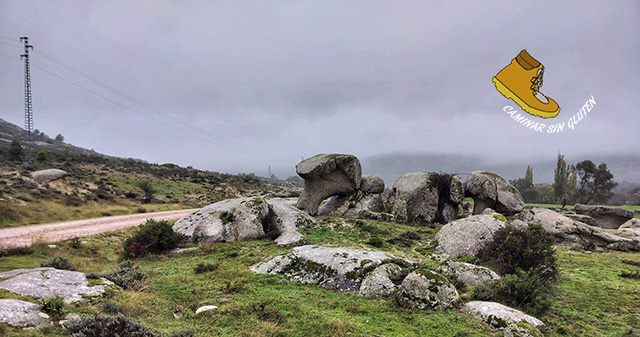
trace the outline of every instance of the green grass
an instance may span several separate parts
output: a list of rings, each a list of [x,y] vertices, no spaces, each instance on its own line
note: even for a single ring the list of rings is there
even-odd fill
[[[466,331],[468,336],[502,336],[501,332],[490,331],[482,324],[457,310],[437,311],[408,310],[400,307],[391,299],[373,299],[329,291],[317,286],[289,282],[280,276],[257,274],[249,271],[248,267],[273,255],[286,253],[291,248],[281,248],[269,241],[233,242],[205,245],[201,249],[179,255],[159,255],[138,260],[142,270],[148,274],[147,287],[144,291],[118,291],[112,297],[126,314],[144,322],[165,334],[194,326],[198,336],[451,336]],[[561,280],[553,290],[555,295],[552,310],[541,318],[549,327],[546,336],[621,336],[629,331],[640,334],[640,281],[619,277],[620,271],[630,271],[636,267],[625,264],[621,260],[640,261],[637,254],[617,252],[592,253],[558,248]],[[372,248],[368,243],[373,236],[382,239],[383,245],[380,249],[421,262],[426,262],[422,254],[435,234],[435,229],[382,222],[322,217],[318,223],[302,231],[311,244]],[[136,230],[129,229],[90,237],[78,248],[73,248],[66,242],[57,243],[59,248],[53,249],[41,242],[33,246],[33,254],[0,257],[0,271],[22,268],[38,267],[40,262],[55,256],[67,257],[81,272],[102,272],[117,268],[122,242]],[[68,312],[93,314],[100,311],[100,300],[65,307]],[[0,325],[0,332],[7,336],[32,336],[34,333]],[[216,269],[205,273],[196,273],[195,268],[199,263],[219,265]],[[197,316],[194,311],[202,305],[217,305],[217,310]],[[0,290],[0,298],[25,298]],[[63,332],[53,331],[50,336],[61,336]],[[181,313],[183,318],[174,318],[175,313]]]

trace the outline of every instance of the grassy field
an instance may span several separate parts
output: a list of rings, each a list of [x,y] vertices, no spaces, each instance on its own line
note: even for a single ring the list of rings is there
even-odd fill
[[[147,287],[140,291],[118,291],[110,298],[118,303],[125,314],[145,322],[157,331],[165,334],[190,327],[195,328],[198,336],[494,336],[503,336],[457,310],[437,311],[410,310],[401,308],[391,299],[372,299],[329,291],[316,286],[289,282],[280,276],[253,274],[248,267],[273,255],[288,252],[287,248],[278,247],[270,241],[220,243],[204,246],[195,251],[178,255],[159,255],[138,260],[142,270],[148,274]],[[640,336],[640,280],[619,277],[621,272],[640,268],[624,264],[622,260],[640,261],[639,254],[616,252],[591,252],[557,249],[561,279],[553,290],[554,296],[552,309],[542,319],[548,326],[545,336]],[[435,229],[372,221],[359,221],[325,218],[318,224],[303,230],[305,237],[313,244],[379,249],[412,259],[428,263],[423,254],[431,252],[430,240],[436,233]],[[135,231],[129,229],[89,237],[76,249],[67,242],[56,243],[58,248],[49,248],[44,242],[35,245],[31,254],[13,255],[0,258],[0,271],[22,268],[38,267],[40,262],[55,256],[67,257],[82,272],[100,272],[117,268],[122,242]],[[65,307],[67,312],[95,313],[100,311],[100,300]],[[0,325],[0,336],[35,336],[33,332]],[[194,310],[203,305],[217,305],[218,310],[196,316]],[[194,270],[199,263],[216,265],[215,270],[198,274]],[[5,291],[0,291],[0,298],[21,298]],[[48,336],[65,335],[57,329],[49,329]]]

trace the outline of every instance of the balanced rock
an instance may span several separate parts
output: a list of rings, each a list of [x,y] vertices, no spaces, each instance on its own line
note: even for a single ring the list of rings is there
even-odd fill
[[[465,195],[474,199],[474,207],[473,214],[479,214],[486,208],[491,208],[502,214],[510,215],[520,212],[524,207],[524,201],[519,191],[507,182],[500,176],[490,172],[482,171],[474,171],[468,177],[464,185]]]
[[[412,224],[428,224],[436,221],[445,222],[455,219],[463,199],[462,183],[457,176],[428,172],[414,172],[404,174],[397,179],[392,187],[386,206],[388,212],[394,215],[395,220]]]
[[[294,248],[288,254],[280,255],[251,267],[251,270],[258,273],[279,274],[284,276],[288,279],[306,284],[315,284],[328,289],[343,292],[358,292],[362,282],[366,275],[387,260],[395,259],[396,257],[386,252],[338,247],[325,247],[308,245]]]
[[[49,316],[41,311],[40,305],[20,300],[10,299],[0,299],[0,323],[6,323],[10,325],[22,327],[26,326],[35,327],[41,326],[49,321]]]
[[[456,275],[458,279],[468,285],[476,286],[488,283],[492,281],[500,279],[500,276],[496,273],[488,268],[468,263],[451,261],[449,260],[438,267],[437,271],[441,274],[446,275],[451,274]]]
[[[615,230],[610,230],[592,226],[579,222],[559,213],[544,208],[534,207],[535,208],[523,210],[517,217],[528,223],[538,223],[549,233],[554,235],[557,245],[568,247],[576,247],[584,249],[604,249],[628,251],[640,251],[640,237],[635,233],[631,231]]]
[[[101,277],[101,284],[89,286],[88,281],[84,273],[64,270],[60,270],[53,268],[48,267],[44,268],[24,269],[18,269],[0,273],[0,279],[4,279],[0,284],[0,289],[4,289],[10,292],[22,295],[28,295],[40,300],[58,295],[66,302],[76,302],[88,298],[101,296],[109,287],[113,286],[114,283]]]
[[[44,183],[56,180],[63,178],[67,175],[67,172],[59,169],[47,169],[43,170],[39,170],[32,173],[31,175],[34,180],[39,183]]]
[[[318,215],[323,216],[352,217],[363,217],[362,212],[375,213],[379,213],[384,211],[384,207],[381,194],[384,190],[384,181],[377,176],[367,175],[362,178],[361,188],[353,194],[348,196],[344,195],[337,195],[333,197],[318,210]]]
[[[626,222],[634,217],[634,213],[631,211],[619,208],[609,207],[598,205],[591,205],[575,204],[574,210],[579,214],[586,215],[594,219],[599,227],[611,229],[616,229]]]
[[[297,245],[303,241],[302,235],[296,229],[317,222],[314,218],[290,205],[283,200],[279,199],[245,198],[238,198],[225,200],[209,205],[177,221],[172,228],[175,232],[182,234],[188,242],[201,243],[206,243],[226,241],[244,241],[268,238],[275,240],[278,245]]]
[[[392,295],[395,290],[396,290],[397,286],[394,281],[399,279],[402,275],[402,268],[395,264],[390,263],[381,265],[375,269],[364,278],[360,287],[359,295],[367,297],[384,297]]]
[[[507,223],[505,217],[499,214],[491,214],[487,215],[474,215],[454,221],[443,226],[435,236],[438,244],[435,250],[447,254],[453,258],[460,256],[474,256],[493,238],[493,234],[500,229],[505,227]]]
[[[304,189],[297,203],[298,208],[312,215],[315,215],[321,202],[327,198],[336,195],[343,195],[347,196],[356,192],[360,188],[362,177],[360,161],[354,155],[336,154],[320,154],[303,161],[296,165],[296,171],[298,175],[304,179],[305,183]]]
[[[493,328],[502,330],[512,324],[525,323],[529,324],[538,329],[544,327],[544,323],[538,319],[520,311],[495,302],[472,301],[465,304],[463,310],[475,317],[479,320],[487,324]]]
[[[411,308],[443,310],[452,308],[459,302],[459,294],[453,285],[443,276],[427,269],[417,269],[409,274],[403,281],[396,295],[396,300],[401,306]]]

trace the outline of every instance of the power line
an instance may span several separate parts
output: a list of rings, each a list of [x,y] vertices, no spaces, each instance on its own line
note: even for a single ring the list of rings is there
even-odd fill
[[[270,159],[277,159],[284,161],[287,159],[270,156],[264,156],[243,145],[237,144],[221,136],[213,135],[197,126],[187,123],[180,119],[160,111],[149,105],[108,85],[97,79],[73,67],[68,65],[61,61],[41,51],[34,51],[38,54],[82,77],[120,96],[149,110],[172,120],[186,127],[194,129],[218,139],[218,141],[213,141],[198,135],[188,133],[189,134],[214,144],[228,149],[234,151],[249,155],[253,155]],[[161,122],[147,115],[140,113],[144,116],[176,130],[173,125]],[[66,81],[82,88],[86,90],[86,88],[80,86],[70,81],[59,76],[54,75]],[[139,113],[132,109],[117,103],[121,106],[133,112]],[[100,94],[99,96],[106,99],[108,99]],[[177,129],[186,133],[184,130]],[[110,99],[111,102],[116,102]]]

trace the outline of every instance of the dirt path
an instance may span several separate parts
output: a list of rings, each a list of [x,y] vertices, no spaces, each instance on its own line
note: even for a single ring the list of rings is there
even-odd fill
[[[180,218],[195,211],[196,209],[158,212],[106,217],[45,224],[24,226],[11,228],[0,229],[0,247],[29,246],[34,242],[39,240],[46,241],[58,241],[81,236],[86,236],[140,225],[148,219],[163,220],[172,220]]]

